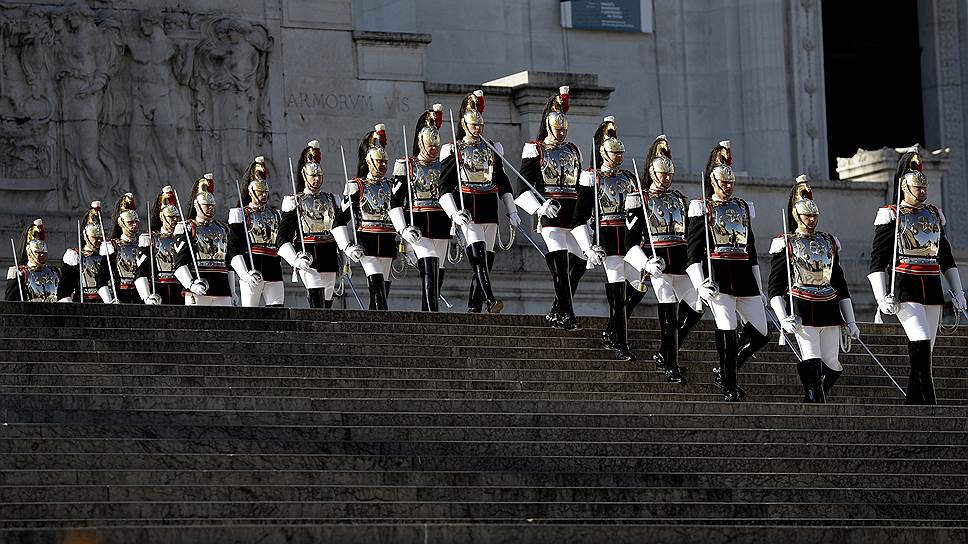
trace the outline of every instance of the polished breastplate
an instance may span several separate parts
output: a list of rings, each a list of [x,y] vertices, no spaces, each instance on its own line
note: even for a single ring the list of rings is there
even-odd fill
[[[360,218],[361,230],[380,231],[392,231],[392,224],[389,218],[389,211],[391,203],[392,188],[391,181],[385,177],[379,180],[365,179],[360,184]]]
[[[459,152],[464,174],[463,185],[465,192],[484,193],[496,192],[497,188],[494,179],[495,158],[493,153],[482,140],[474,144],[469,144],[463,141],[459,142]]]
[[[575,148],[570,144],[549,146],[541,142],[542,150],[542,157],[541,172],[544,194],[549,197],[564,198],[576,198],[581,165],[579,156]]]
[[[812,234],[804,234],[794,233],[788,236],[788,242],[792,253],[790,257],[792,281],[791,289],[794,295],[809,300],[830,300],[836,297],[836,292],[831,283],[833,272],[833,265],[835,253],[835,242],[828,234],[820,232],[816,232]]]
[[[611,172],[600,171],[598,175],[598,199],[600,215],[600,225],[625,225],[625,203],[626,197],[633,189],[632,181],[625,172],[618,170]]]
[[[105,259],[96,253],[91,255],[82,256],[80,261],[81,271],[81,275],[83,279],[83,289],[85,295],[96,295],[97,291],[96,287],[98,274],[101,267],[104,263]]]
[[[59,274],[52,266],[45,266],[37,270],[27,270],[25,276],[25,288],[27,292],[27,301],[34,302],[57,302],[57,289],[60,278]]]
[[[276,243],[276,235],[278,231],[280,220],[280,215],[276,208],[269,206],[260,208],[245,207],[250,241],[253,246],[266,246],[274,248]]]
[[[121,239],[115,239],[114,244],[116,249],[115,262],[119,277],[116,279],[123,285],[132,285],[137,274],[139,249],[136,241],[129,241]]]
[[[750,224],[748,209],[745,203],[738,199],[733,198],[725,201],[706,200],[711,205],[710,235],[712,246],[712,257],[723,259],[748,259],[747,247]]]
[[[199,267],[225,269],[225,263],[228,240],[228,229],[222,224],[214,221],[206,224],[194,224],[196,256]]]
[[[898,251],[901,262],[909,264],[937,264],[937,259],[941,236],[941,220],[939,215],[933,207],[926,206],[916,210],[909,208],[902,207],[898,236]]]
[[[427,211],[440,209],[439,199],[440,195],[439,183],[440,175],[440,162],[436,161],[430,164],[422,164],[415,161],[411,161],[411,186],[414,211]]]
[[[302,227],[302,232],[305,237],[317,239],[316,241],[328,240],[332,239],[332,231],[335,220],[336,212],[335,200],[330,193],[321,192],[317,195],[302,193],[299,197],[300,216]]]
[[[687,212],[684,199],[679,193],[671,191],[647,195],[649,210],[649,218],[653,241],[655,246],[660,247],[664,246],[681,245],[686,243],[686,222]]]
[[[165,280],[173,278],[175,259],[177,253],[176,238],[170,233],[159,232],[154,235],[154,265],[158,279]]]

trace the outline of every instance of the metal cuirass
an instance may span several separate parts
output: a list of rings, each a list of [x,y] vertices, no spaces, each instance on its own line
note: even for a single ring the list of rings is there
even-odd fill
[[[45,266],[37,270],[27,270],[25,281],[25,286],[27,293],[27,300],[33,302],[57,302],[57,289],[60,277],[59,273],[52,266]]]
[[[482,140],[475,144],[468,144],[463,141],[459,142],[459,152],[465,176],[463,182],[465,187],[471,192],[492,192],[497,190],[493,177],[495,162],[495,158],[493,153]]]
[[[634,183],[624,171],[618,170],[611,172],[599,171],[598,182],[599,186],[598,191],[601,224],[616,223],[625,224],[625,201],[628,194],[633,191]]]
[[[137,275],[139,249],[137,241],[128,241],[121,239],[117,239],[113,241],[116,248],[115,262],[117,270],[119,282],[123,284],[133,284],[134,280]]]
[[[791,288],[794,295],[811,300],[831,300],[836,296],[836,292],[831,283],[833,271],[833,264],[835,252],[835,243],[832,237],[823,232],[816,232],[810,235],[795,233],[788,236],[792,254],[790,258],[792,280],[793,284]]]
[[[652,231],[653,240],[656,245],[673,245],[686,243],[686,223],[687,211],[685,201],[680,194],[674,191],[668,191],[663,193],[653,194],[647,194],[649,209],[649,219]]]
[[[440,209],[439,201],[440,191],[439,187],[440,171],[441,166],[439,161],[429,164],[421,164],[415,161],[411,161],[411,183],[412,195],[414,208],[429,208]]]
[[[82,256],[80,263],[83,281],[83,290],[85,295],[97,295],[97,278],[100,268],[105,264],[105,259],[96,253],[91,255]]]
[[[260,209],[249,207],[245,209],[248,220],[248,227],[250,239],[253,246],[264,246],[275,247],[276,241],[276,236],[281,218],[277,209],[270,206],[266,206]]]
[[[196,224],[194,229],[196,254],[199,267],[214,268],[225,268],[225,263],[228,241],[228,229],[222,224],[214,221],[206,224]]]
[[[916,210],[902,207],[898,236],[898,249],[899,259],[902,264],[915,265],[936,265],[941,236],[941,219],[934,207],[925,206]]]
[[[707,199],[711,206],[710,235],[713,247],[713,258],[747,258],[747,247],[750,224],[748,209],[745,203],[739,199],[732,198],[725,201],[718,201]]]
[[[154,239],[154,252],[155,250],[154,264],[158,279],[165,280],[173,278],[175,258],[177,254],[176,237],[169,233],[160,232],[155,234]]]
[[[543,163],[541,167],[541,172],[545,195],[553,196],[576,195],[581,165],[579,156],[575,148],[569,143],[551,146],[542,143],[543,149]]]
[[[392,224],[389,218],[389,210],[391,205],[392,183],[388,178],[377,180],[366,179],[361,183],[360,204],[360,218],[362,229],[373,228],[392,228]]]
[[[301,208],[300,219],[301,217],[303,235],[307,237],[322,238],[333,238],[331,233],[336,215],[336,206],[334,197],[329,193],[321,192],[315,195],[304,193],[300,195],[298,204]]]

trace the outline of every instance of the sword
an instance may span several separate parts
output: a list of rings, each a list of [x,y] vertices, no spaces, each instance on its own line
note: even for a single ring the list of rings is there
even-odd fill
[[[16,247],[13,239],[10,239],[10,242],[14,260],[16,271],[18,289],[20,296],[21,302],[26,302],[23,289],[23,285],[21,279],[21,275]]]
[[[649,219],[650,212],[645,197],[635,159],[633,157],[632,160],[633,168],[635,173],[637,186],[643,210],[643,217],[645,220],[649,244],[652,251],[653,256],[655,256],[655,251],[653,241],[653,236],[651,228],[651,223]],[[662,268],[664,271],[665,265],[664,259],[658,257],[662,263]]]
[[[593,188],[594,200],[593,209],[594,213],[595,233],[595,245],[600,247],[600,240],[599,189],[599,179],[597,165],[597,152],[595,148],[595,142],[593,136],[593,142],[591,158],[592,158],[592,168],[595,179]],[[590,261],[586,260],[586,269],[591,269],[595,267]]]
[[[410,171],[410,159],[407,141],[407,136],[406,125],[403,125],[403,142],[405,153],[404,157],[407,186],[407,193],[409,206],[410,224],[414,226],[413,198],[411,184],[412,186]]]
[[[700,193],[702,201],[703,211],[703,220],[708,273],[709,275],[710,286],[716,293],[720,292],[718,286],[715,282],[711,255],[709,225],[709,220],[707,216],[709,212],[707,205],[705,191],[705,173],[700,172]]]
[[[528,233],[518,225],[513,226],[524,238],[528,240],[533,247],[544,257],[546,253]],[[511,214],[505,214],[505,216],[509,218]]]
[[[539,192],[518,170],[513,167],[501,153],[486,139],[482,137],[482,140],[493,153],[502,160],[503,164],[509,168],[536,197],[541,203],[545,203],[548,199]],[[552,201],[552,205],[556,210],[560,208],[560,204],[556,201]]]
[[[896,218],[895,223],[893,249],[891,260],[891,284],[889,293],[887,294],[887,298],[892,305],[897,305],[894,292],[897,268],[898,247],[899,241],[900,219],[900,207],[902,191],[901,186],[902,177],[898,180],[897,191],[897,196],[895,212]]]
[[[150,273],[151,277],[151,293],[146,300],[151,300],[156,304],[161,304],[161,297],[156,293],[155,276],[154,249],[153,232],[151,226],[151,211],[149,208],[147,216],[147,226],[149,238],[149,244],[148,248]]]
[[[293,189],[294,201],[297,220],[298,233],[299,233],[302,251],[295,257],[306,259],[311,265],[314,257],[306,252],[304,233],[300,211],[301,206],[299,200],[299,196],[297,192],[291,156],[289,159],[289,164],[291,181]]]
[[[766,296],[761,293],[761,299],[765,306],[765,313],[770,320],[777,328],[781,337],[781,341],[780,344],[789,346],[789,348],[799,361],[802,361],[802,357],[798,350],[794,345],[794,342],[791,341],[783,330],[777,318],[773,313],[767,302]]]
[[[83,255],[81,243],[81,231],[80,220],[77,221],[78,235],[78,247],[77,251],[79,260],[78,266],[79,278],[79,303],[84,303],[84,285],[83,262]]]
[[[447,307],[449,309],[453,308],[452,304],[446,299],[442,293],[439,293],[438,295],[440,299]]]
[[[351,278],[350,274],[344,274],[343,277],[349,285],[359,305],[361,310],[365,310],[365,308],[361,298]]]
[[[354,242],[354,245],[358,245],[356,228],[355,215],[351,197],[347,195],[349,202],[350,219]],[[345,181],[349,181],[348,173],[346,165],[344,149],[342,145],[340,145],[340,149]],[[359,196],[362,198],[362,194]],[[362,307],[362,301],[361,303],[361,309]]]
[[[882,363],[878,359],[865,343],[859,337],[857,340],[858,342],[872,358],[875,362],[890,379],[902,394],[902,396],[906,397],[906,394],[903,389],[893,377]]]
[[[449,113],[453,143],[453,147],[457,170],[458,186],[458,193],[461,210],[463,211],[465,207],[463,195],[463,184],[461,174],[463,169],[462,160],[459,152],[459,148],[456,136],[455,126],[454,122],[452,108]]]
[[[112,296],[116,302],[117,300],[117,294],[115,284],[115,280],[111,263],[111,255],[105,256],[110,276]],[[98,220],[102,235],[102,246],[105,241],[106,235],[103,225],[100,209],[96,209]],[[114,248],[116,254],[118,248]]]
[[[785,255],[785,262],[788,287],[788,297],[790,308],[790,315],[797,319],[794,303],[794,297],[792,291],[792,274],[790,260],[792,254],[792,250],[789,254]],[[788,228],[788,223],[785,209],[781,211],[781,216],[783,227],[783,233],[785,246],[784,250],[786,254],[787,248],[792,248],[789,241]]]
[[[210,286],[208,281],[201,276],[197,260],[192,243],[188,236],[188,228],[189,226],[181,206],[177,191],[173,187],[173,194],[175,198],[182,224],[184,228],[185,242],[187,244],[192,262],[195,269],[196,277],[197,278],[193,283],[198,283],[203,287],[203,291],[207,292]]]
[[[249,272],[252,277],[256,279],[256,283],[263,283],[263,278],[261,272],[255,269],[254,260],[254,255],[252,251],[252,247],[248,227],[248,223],[245,212],[246,210],[245,204],[243,203],[242,196],[238,179],[236,179],[236,185],[240,206],[240,211],[242,214],[242,228],[244,233],[249,256],[250,269]]]

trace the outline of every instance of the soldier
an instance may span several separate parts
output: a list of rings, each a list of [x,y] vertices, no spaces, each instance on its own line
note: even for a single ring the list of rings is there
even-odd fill
[[[175,260],[177,252],[178,242],[175,232],[181,219],[172,186],[165,186],[156,198],[149,213],[151,218],[150,224],[151,232],[140,235],[139,242],[143,254],[139,265],[135,285],[141,300],[148,304],[185,304],[181,286],[175,276]]]
[[[568,330],[579,329],[573,306],[573,296],[584,273],[587,265],[580,247],[571,232],[571,223],[578,198],[578,182],[582,169],[581,153],[574,143],[566,141],[568,129],[569,86],[561,86],[558,94],[551,97],[545,107],[537,138],[525,144],[522,153],[521,174],[547,199],[541,204],[531,190],[526,188],[515,201],[523,210],[538,217],[538,229],[548,248],[545,258],[552,276],[556,297],[546,319],[553,327]]]
[[[276,246],[281,214],[276,207],[268,205],[269,194],[268,173],[264,157],[260,156],[254,159],[245,173],[240,208],[232,208],[229,213],[230,243],[230,264],[240,281],[240,296],[243,307],[257,307],[263,299],[267,307],[282,307],[284,302],[284,287],[282,276],[281,260]]]
[[[396,234],[389,214],[395,190],[405,192],[401,185],[395,185],[392,179],[387,177],[388,157],[384,147],[386,143],[385,125],[378,124],[364,136],[358,149],[357,177],[346,181],[343,202],[341,208],[345,213],[341,215],[333,232],[339,246],[353,262],[360,262],[366,274],[370,296],[369,310],[388,310],[386,280],[389,276],[391,264],[397,253]],[[355,232],[347,225],[351,219],[355,222]]]
[[[13,266],[8,269],[5,299],[9,301],[36,302],[54,302],[59,300],[58,292],[62,274],[54,267],[47,264],[48,252],[46,241],[46,235],[43,220],[38,218],[24,230],[17,253],[17,266]]]
[[[442,124],[442,104],[434,104],[431,109],[424,112],[417,121],[412,149],[417,155],[396,160],[393,173],[395,182],[405,188],[409,178],[410,189],[397,190],[394,194],[390,217],[398,233],[413,248],[422,282],[422,310],[435,312],[439,311],[439,289],[443,278],[445,258],[451,237],[450,229],[451,223],[440,204],[441,188],[440,138],[439,129]],[[412,207],[413,224],[408,225],[408,207]]]
[[[493,267],[498,224],[498,200],[502,201],[510,223],[515,226],[520,224],[511,187],[500,157],[494,153],[488,143],[503,156],[503,146],[483,139],[485,102],[482,90],[477,90],[463,98],[459,114],[459,123],[455,130],[456,142],[445,144],[441,149],[441,192],[440,203],[450,219],[461,229],[467,255],[474,272],[470,288],[468,311],[498,313],[503,309],[503,302],[495,298],[491,285],[490,272]]]
[[[137,205],[132,193],[124,193],[117,202],[111,238],[102,244],[102,252],[108,255],[108,267],[100,268],[97,280],[98,293],[106,303],[114,302],[113,298],[116,297],[118,303],[134,303],[140,301],[135,284],[142,250],[139,246],[139,237],[138,233],[140,222],[136,209]]]
[[[952,303],[956,311],[964,311],[966,303],[959,272],[945,234],[945,217],[939,207],[927,203],[927,182],[922,172],[923,164],[920,154],[914,150],[903,153],[898,162],[895,179],[895,205],[884,206],[877,211],[871,256],[869,280],[880,312],[897,316],[907,335],[910,370],[906,404],[937,404],[932,373],[932,353],[944,302],[941,279],[943,273],[951,289]],[[893,266],[889,282],[886,269]]]
[[[816,230],[820,213],[806,175],[797,178],[787,206],[787,232],[773,239],[770,250],[772,256],[769,283],[770,304],[777,316],[784,331],[795,336],[801,351],[801,360],[796,367],[805,391],[804,403],[826,402],[831,389],[843,371],[839,356],[842,325],[846,326],[853,338],[858,339],[861,333],[855,321],[852,303],[840,261],[840,243],[836,237],[828,233]],[[788,299],[792,302],[793,308],[787,306]]]
[[[227,224],[216,220],[216,200],[214,196],[215,181],[213,174],[207,173],[195,182],[191,195],[191,206],[184,221],[180,222],[175,229],[175,236],[179,238],[176,245],[175,276],[186,291],[185,295],[185,305],[231,306],[230,275],[228,266],[230,230]]]
[[[642,268],[649,275],[658,303],[657,310],[661,336],[659,352],[653,358],[658,368],[665,371],[670,382],[681,383],[683,369],[678,363],[678,351],[690,331],[700,320],[703,314],[701,301],[686,272],[688,262],[687,241],[688,198],[672,186],[675,170],[670,147],[666,135],[659,135],[649,149],[646,168],[649,185],[644,193],[648,208],[635,208],[636,215],[629,217],[630,223],[635,223],[633,243],[638,243],[648,259]],[[629,296],[629,316],[642,297],[635,292]],[[648,209],[649,225],[646,229],[643,209]]]
[[[98,293],[97,280],[100,274],[100,270],[105,266],[106,260],[102,252],[103,230],[98,217],[100,212],[101,201],[94,201],[80,224],[80,230],[81,248],[69,248],[65,253],[62,259],[61,275],[62,279],[58,289],[58,300],[63,301],[72,300],[78,302],[92,302],[103,302]]]
[[[721,366],[713,371],[715,380],[722,385],[725,401],[740,402],[742,393],[737,383],[737,370],[754,353],[764,346],[769,339],[752,223],[756,212],[751,202],[733,197],[735,178],[731,167],[732,159],[729,140],[720,142],[712,151],[704,171],[703,188],[704,198],[690,201],[688,213],[688,260],[687,273],[699,295],[710,307],[716,323],[716,343]],[[737,313],[745,323],[738,342],[736,338]]]
[[[579,182],[579,192],[571,227],[571,232],[589,263],[593,266],[604,264],[607,281],[605,289],[609,307],[609,321],[602,335],[606,349],[614,349],[616,359],[628,361],[636,359],[629,349],[627,334],[625,259],[629,234],[626,215],[633,208],[641,205],[635,186],[634,174],[620,167],[624,160],[624,144],[618,139],[614,116],[604,117],[594,136],[595,149],[598,155],[592,158],[592,168],[582,172]],[[594,217],[596,222],[594,240],[586,223]]]
[[[277,237],[278,254],[292,266],[307,290],[308,301],[311,308],[331,308],[338,272],[342,263],[332,232],[340,208],[334,194],[322,191],[323,177],[319,140],[314,140],[307,143],[299,158],[296,175],[296,195],[286,195],[282,204],[282,215]]]

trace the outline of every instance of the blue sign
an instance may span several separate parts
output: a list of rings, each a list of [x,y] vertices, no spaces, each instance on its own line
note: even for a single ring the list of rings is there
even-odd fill
[[[653,32],[652,0],[561,0],[561,27],[568,28],[619,31],[630,32]]]

